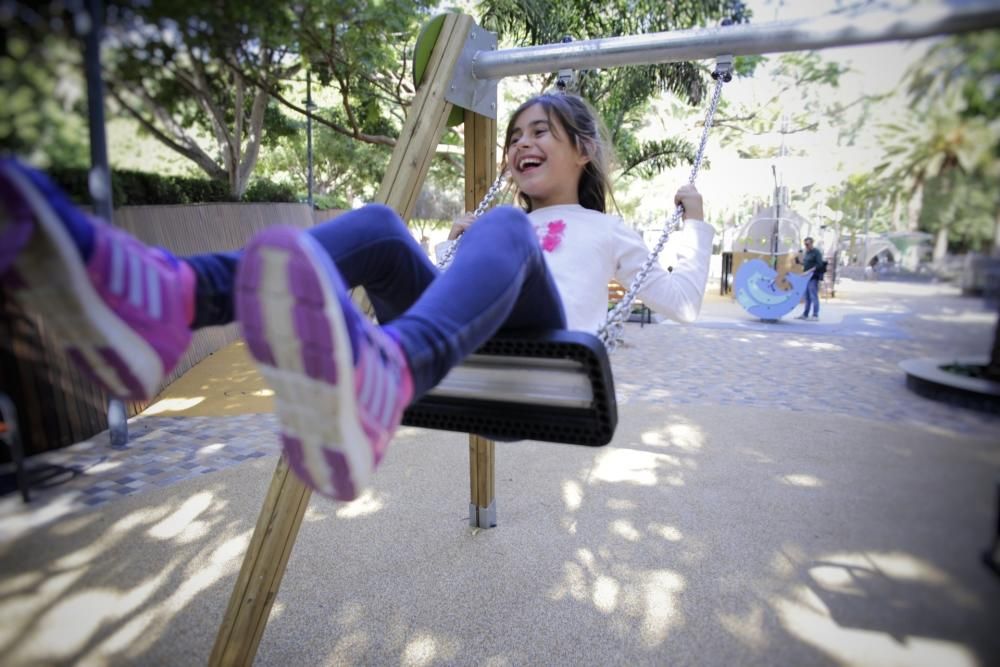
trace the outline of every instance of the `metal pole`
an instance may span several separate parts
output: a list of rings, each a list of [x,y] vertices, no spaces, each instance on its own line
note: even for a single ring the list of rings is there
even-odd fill
[[[101,0],[88,0],[86,11],[78,11],[75,16],[77,32],[83,34],[89,127],[91,166],[88,181],[89,190],[96,215],[111,224],[113,217],[111,178],[107,148],[104,108],[104,91],[100,60],[100,44],[103,25],[103,8]],[[120,399],[112,397],[108,401],[107,417],[111,447],[125,447],[128,442],[128,426],[125,405]]]
[[[85,52],[85,69],[89,123],[91,167],[88,184],[95,212],[99,217],[111,223],[113,212],[111,196],[111,181],[107,149],[104,110],[104,93],[100,59],[100,45],[103,15],[102,0],[88,0],[87,12],[80,12],[77,17],[77,29],[83,33]]]
[[[868,265],[869,258],[867,257],[869,245],[869,231],[871,216],[871,207],[869,204],[866,209],[864,221],[863,253],[862,266],[863,271]]]
[[[475,79],[486,80],[535,73],[545,73],[566,69],[578,69],[649,64],[714,58],[720,54],[745,55],[810,50],[900,40],[909,40],[938,35],[975,31],[1000,26],[1000,4],[994,0],[981,0],[959,4],[945,3],[878,10],[857,10],[807,19],[756,24],[744,24],[579,41],[530,47],[477,52],[473,59],[472,74]]]
[[[773,269],[777,270],[777,256],[780,228],[780,218],[781,214],[780,201],[780,191],[776,171],[776,166],[772,164],[772,172],[775,185],[774,195],[775,207],[775,218],[772,231],[771,254],[771,264]]]
[[[314,204],[313,196],[313,157],[312,134],[312,109],[313,107],[311,95],[311,71],[307,69],[307,91],[306,104],[307,126],[307,174],[308,190],[307,201],[311,212]]]

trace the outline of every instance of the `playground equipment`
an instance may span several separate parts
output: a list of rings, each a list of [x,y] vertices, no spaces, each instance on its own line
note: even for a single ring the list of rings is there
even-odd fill
[[[734,285],[734,295],[737,302],[750,314],[767,321],[777,320],[792,311],[802,298],[811,276],[792,272],[787,273],[785,277],[791,287],[783,290],[778,284],[778,273],[761,259],[755,258],[743,263],[736,273]]]
[[[749,26],[731,26],[582,41],[517,49],[496,50],[496,38],[462,14],[448,14],[443,20],[429,59],[423,83],[412,103],[376,199],[409,218],[436,148],[454,108],[460,108],[465,125],[466,203],[470,208],[485,195],[496,172],[496,85],[501,77],[562,70],[653,63],[824,48],[978,30],[1000,25],[1000,8],[993,1],[870,13],[848,12],[837,17]],[[252,664],[310,497],[310,491],[294,477],[282,457],[275,472],[209,661],[213,665],[245,665]],[[472,499],[469,516],[477,526],[494,523],[494,441],[470,435],[470,468]],[[102,119],[100,87],[89,86],[88,95],[92,119]],[[96,45],[100,30],[99,21],[90,20],[86,38]],[[96,50],[88,47],[87,68],[99,73]],[[88,9],[92,20],[100,16],[100,0],[89,0]],[[106,156],[95,155],[92,160],[97,168],[107,164]]]
[[[746,55],[916,38],[1000,26],[1000,8],[993,3],[972,3],[961,6],[923,8],[905,17],[901,12],[874,14],[870,21],[853,12],[840,17],[752,26],[733,26],[574,42],[517,49],[494,50],[495,40],[466,16],[452,13],[443,22],[428,66],[426,78],[411,107],[377,198],[407,216],[415,201],[433,151],[455,106],[465,108],[466,202],[470,209],[484,196],[496,173],[496,83],[501,77],[561,70],[710,58],[725,54]],[[276,470],[209,662],[213,665],[244,665],[252,663],[309,498],[309,490],[292,476],[282,458]],[[473,504],[486,509],[493,504],[494,442],[477,436],[469,437]]]
[[[641,287],[652,270],[671,233],[682,225],[683,208],[678,205],[672,218],[664,225],[661,235],[628,287],[615,302],[595,336],[577,331],[544,331],[516,337],[496,336],[452,371],[429,393],[406,409],[403,424],[480,434],[508,440],[531,439],[589,445],[608,444],[618,422],[612,375],[607,354],[614,351],[624,336],[624,326]],[[724,83],[732,79],[732,57],[720,56],[711,77],[717,82],[707,110],[701,138],[689,177],[691,185],[696,181]],[[432,20],[417,39],[414,64],[418,85],[430,54],[426,42],[429,36],[438,37],[444,15]],[[508,177],[506,173],[495,179],[473,213],[474,219],[482,215],[493,202]],[[438,266],[446,271],[460,242],[460,238],[446,251]],[[560,89],[565,89],[569,70],[560,70]],[[493,504],[487,509],[489,526],[495,525],[495,512]],[[478,526],[477,509],[470,505],[470,522]],[[455,107],[448,116],[448,124],[454,124]]]
[[[792,311],[802,298],[808,284],[808,279],[795,271],[794,259],[799,250],[808,222],[789,206],[778,199],[774,205],[760,210],[738,232],[733,243],[733,269],[735,273],[733,291],[736,301],[750,314],[767,321],[777,320]],[[776,191],[776,198],[780,197],[780,191]]]

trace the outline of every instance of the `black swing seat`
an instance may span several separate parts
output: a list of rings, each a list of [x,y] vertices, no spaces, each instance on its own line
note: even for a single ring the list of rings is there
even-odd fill
[[[554,330],[540,333],[496,336],[450,372],[440,384],[405,411],[402,424],[433,429],[477,434],[496,440],[533,440],[594,446],[605,445],[612,439],[617,423],[617,409],[612,374],[606,349],[595,335],[574,331]]]

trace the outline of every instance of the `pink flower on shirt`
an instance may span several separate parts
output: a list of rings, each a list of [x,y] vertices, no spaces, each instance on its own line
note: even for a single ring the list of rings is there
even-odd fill
[[[540,241],[543,251],[552,252],[559,246],[562,240],[566,226],[564,220],[556,220],[547,223],[544,235],[541,229],[537,229],[540,237]]]

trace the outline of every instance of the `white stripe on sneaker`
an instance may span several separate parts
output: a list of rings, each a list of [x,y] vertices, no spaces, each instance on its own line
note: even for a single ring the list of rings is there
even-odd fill
[[[142,308],[142,266],[140,258],[136,253],[127,253],[129,279],[128,284],[129,292],[128,297],[129,301],[135,308]]]
[[[358,390],[358,403],[361,405],[367,405],[370,403],[374,389],[374,382],[372,377],[373,371],[373,366],[366,357],[366,348],[362,346],[360,362],[363,370],[361,380],[361,386]]]
[[[125,278],[124,273],[125,268],[124,265],[125,259],[124,250],[115,236],[109,237],[109,243],[111,247],[111,256],[110,279],[109,290],[114,294],[121,296],[124,291]]]
[[[384,429],[389,420],[395,396],[394,393],[393,380],[385,368],[378,348],[373,346],[371,350],[372,365],[378,364],[381,371],[379,374],[380,378],[379,397],[378,406],[374,413],[380,427],[380,431]]]
[[[161,320],[163,316],[161,295],[159,279],[159,275],[155,267],[151,264],[147,264],[145,274],[146,281],[147,305],[147,312],[154,320]]]
[[[376,348],[374,345],[369,348],[369,368],[375,369],[376,383],[375,394],[372,407],[372,414],[379,424],[383,424],[383,419],[381,415],[385,412],[386,405],[388,404],[387,395],[390,390],[389,379],[381,365],[381,360]]]
[[[260,301],[262,308],[261,317],[266,329],[266,339],[278,345],[272,345],[276,364],[279,368],[291,370],[298,373],[303,373],[301,345],[294,329],[294,300],[289,282],[288,269],[289,255],[286,250],[275,248],[263,248],[260,252],[262,271],[260,278]]]

